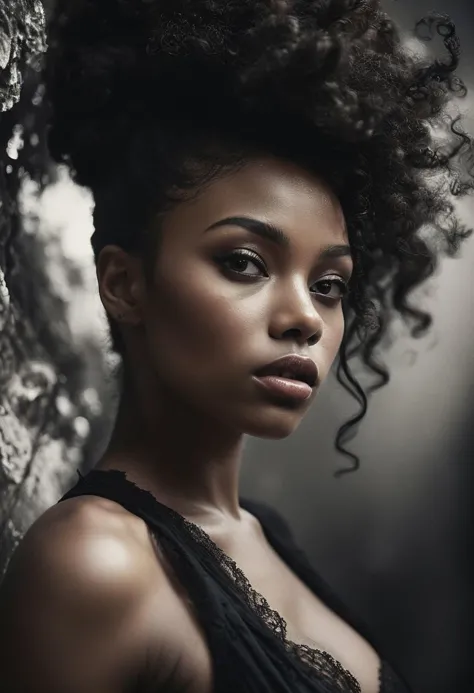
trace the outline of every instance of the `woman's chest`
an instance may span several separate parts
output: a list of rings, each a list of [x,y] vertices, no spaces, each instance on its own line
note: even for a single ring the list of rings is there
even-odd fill
[[[257,541],[255,544],[249,543],[233,550],[233,557],[236,563],[243,572],[254,590],[265,598],[270,608],[278,613],[285,621],[287,639],[295,643],[307,645],[312,649],[321,650],[328,653],[338,661],[357,679],[363,693],[379,693],[380,658],[371,645],[355,630],[313,593],[287,565],[267,542],[261,543]]]
[[[379,693],[379,658],[371,646],[355,631],[316,597],[286,565],[268,544],[248,539],[241,543],[234,541],[231,546],[226,546],[226,552],[249,583],[240,584],[244,590],[253,590],[265,599],[270,609],[274,610],[285,620],[288,640],[327,652],[355,677],[361,686],[362,693]],[[198,614],[177,581],[173,581],[169,605],[173,614],[167,646],[170,665],[169,690],[190,693],[212,693],[214,684],[212,656]],[[272,616],[265,606],[260,604],[257,615],[264,621]],[[156,618],[163,618],[157,611]]]

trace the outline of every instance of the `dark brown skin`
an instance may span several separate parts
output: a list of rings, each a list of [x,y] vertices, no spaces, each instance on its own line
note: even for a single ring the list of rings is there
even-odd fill
[[[286,354],[297,353],[314,359],[323,382],[340,347],[344,325],[338,285],[329,291],[320,282],[329,278],[350,279],[352,258],[322,259],[325,247],[348,244],[343,215],[338,202],[320,179],[291,164],[270,158],[253,161],[238,172],[215,180],[192,201],[182,202],[166,215],[152,288],[147,287],[140,261],[112,245],[103,249],[97,265],[101,300],[110,315],[123,314],[122,327],[133,385],[125,393],[110,444],[96,468],[125,470],[129,478],[202,528],[240,566],[252,585],[287,620],[289,639],[329,651],[359,680],[364,693],[377,693],[379,659],[372,647],[311,593],[271,549],[257,520],[239,506],[239,476],[244,434],[280,440],[297,429],[313,398],[295,407],[272,401],[257,388],[251,376],[259,368]],[[212,664],[200,626],[144,522],[111,501],[88,496],[68,500],[48,510],[30,529],[14,555],[0,592],[0,660],[1,679],[7,693],[117,693],[124,690],[211,692]],[[249,217],[273,223],[289,237],[290,246],[284,249],[238,226],[208,227],[230,216]],[[247,267],[239,258],[218,262],[237,248],[256,252],[266,269],[262,272],[249,256]]]

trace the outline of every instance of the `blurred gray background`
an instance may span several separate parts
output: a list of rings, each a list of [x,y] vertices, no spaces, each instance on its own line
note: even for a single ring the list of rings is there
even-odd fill
[[[384,357],[391,373],[390,383],[370,399],[368,414],[350,448],[361,457],[361,469],[335,480],[334,471],[351,463],[333,449],[336,430],[356,409],[353,401],[332,376],[300,429],[289,440],[272,442],[248,438],[242,480],[242,495],[267,501],[284,515],[319,572],[378,631],[390,657],[418,693],[473,693],[474,687],[471,634],[474,626],[473,574],[469,562],[472,537],[472,461],[474,449],[473,405],[474,363],[471,345],[474,333],[474,237],[464,246],[461,259],[444,260],[436,277],[417,295],[419,303],[433,314],[435,324],[426,338],[412,341],[401,324],[396,326],[397,341]],[[96,290],[95,273],[90,246],[92,202],[87,192],[74,186],[63,171],[54,171],[44,192],[31,180],[21,184],[20,224],[7,225],[0,220],[0,575],[15,543],[33,520],[76,481],[76,468],[90,469],[105,443],[116,402],[110,370],[115,361],[105,354],[107,340],[103,313]],[[418,19],[430,10],[449,13],[457,26],[463,50],[460,74],[470,90],[467,98],[455,104],[466,116],[465,126],[474,134],[474,6],[470,0],[385,0],[384,6],[408,33]],[[16,172],[23,166],[25,132],[4,136],[22,116],[21,106],[1,123],[0,136],[7,142],[8,165]],[[473,198],[458,207],[467,224],[474,225]],[[14,178],[6,179],[7,194],[15,195]]]

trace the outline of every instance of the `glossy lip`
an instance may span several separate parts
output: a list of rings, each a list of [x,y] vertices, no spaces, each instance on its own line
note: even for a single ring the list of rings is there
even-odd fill
[[[319,374],[317,367],[313,360],[308,357],[303,357],[296,354],[291,354],[280,358],[265,366],[256,371],[255,374],[257,377],[270,376],[275,376],[284,377],[288,379],[305,382],[313,389],[317,383]]]

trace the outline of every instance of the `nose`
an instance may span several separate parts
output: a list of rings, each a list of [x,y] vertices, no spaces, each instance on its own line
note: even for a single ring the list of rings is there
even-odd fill
[[[282,289],[275,298],[275,307],[272,313],[269,333],[274,340],[290,339],[299,344],[310,346],[314,345],[321,339],[323,330],[323,320],[317,309],[314,299],[310,293],[306,283],[299,283]]]

